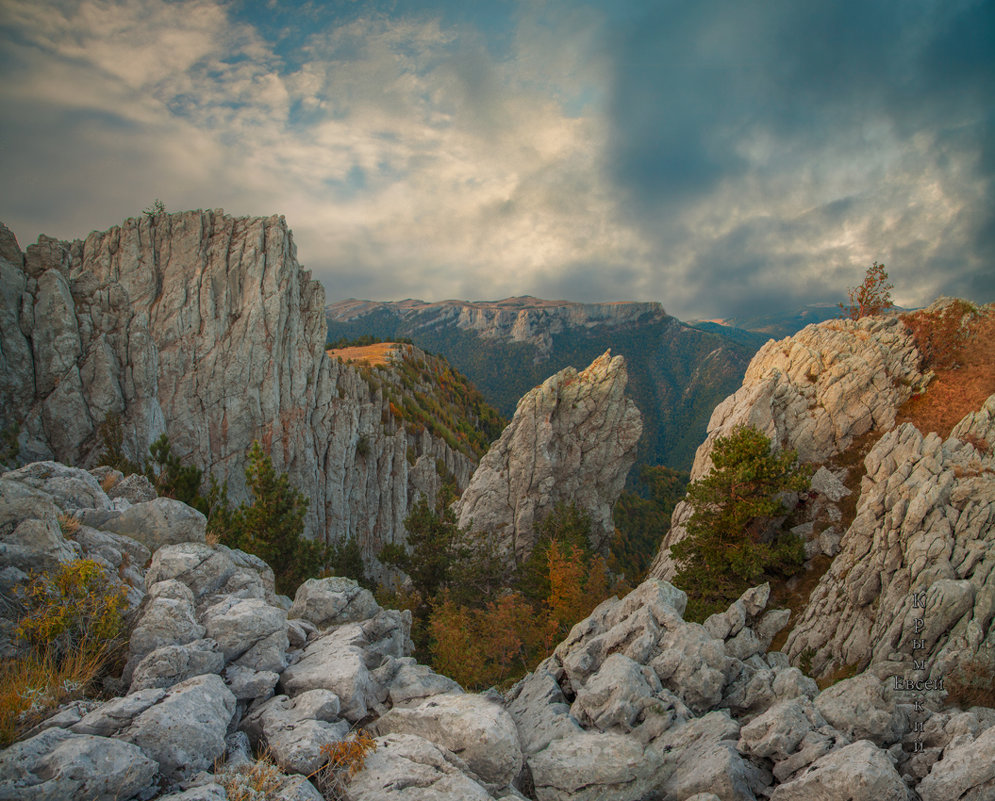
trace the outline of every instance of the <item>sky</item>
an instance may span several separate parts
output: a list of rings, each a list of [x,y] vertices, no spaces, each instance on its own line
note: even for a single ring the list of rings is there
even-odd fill
[[[284,215],[294,232],[299,259],[325,287],[327,299],[487,299],[524,295],[581,301],[651,300],[682,319],[723,318],[792,311],[805,304],[843,301],[874,261],[885,263],[900,306],[922,306],[942,294],[995,302],[995,3],[969,0],[657,0],[449,0],[429,1],[0,0],[0,217],[24,248],[42,234],[70,240],[117,224],[161,199],[168,211],[216,207],[236,216]]]

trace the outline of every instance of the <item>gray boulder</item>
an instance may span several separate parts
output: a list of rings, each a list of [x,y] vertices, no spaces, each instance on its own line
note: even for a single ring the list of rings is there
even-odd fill
[[[65,801],[69,799],[86,799],[92,801],[116,801],[140,796],[148,797],[153,791],[158,770],[157,764],[134,745],[120,740],[74,733],[58,728],[50,728],[32,738],[16,743],[0,753],[0,798],[11,801]]]
[[[186,586],[177,581],[169,580],[151,585],[144,606],[140,611],[129,641],[129,657],[123,677],[130,682],[134,670],[145,657],[157,649],[166,646],[184,645],[205,638],[206,628],[197,622],[192,593]]]
[[[523,751],[527,756],[542,751],[554,740],[578,734],[584,730],[570,712],[571,707],[550,669],[550,660],[546,660],[537,667],[536,671],[521,680],[507,694],[508,710],[517,725]]]
[[[257,749],[267,749],[276,763],[286,770],[307,775],[318,769],[328,758],[322,751],[322,747],[341,741],[350,730],[349,724],[339,718],[339,700],[333,692],[318,689],[306,691],[292,699],[283,695],[274,697],[253,708],[240,726]]]
[[[279,679],[279,674],[273,671],[259,671],[233,664],[224,669],[223,678],[231,691],[239,701],[265,700],[273,696],[275,687]]]
[[[852,678],[841,681],[828,688],[815,697],[814,705],[829,724],[841,731],[853,740],[867,739],[886,749],[900,740],[906,729],[906,718],[889,689],[888,685],[871,672],[866,672]]]
[[[289,618],[306,618],[321,630],[340,624],[365,620],[375,616],[380,609],[371,592],[359,586],[357,582],[351,579],[340,577],[330,577],[322,579],[309,579],[299,586],[296,592],[294,602],[288,614]]]
[[[43,492],[63,511],[90,510],[112,510],[112,503],[95,477],[85,470],[52,461],[32,463],[4,474],[5,479],[15,481]]]
[[[153,551],[167,545],[191,542],[205,542],[206,518],[203,514],[178,500],[164,497],[132,505],[123,511],[86,510],[81,515],[82,521],[90,526],[134,538]]]
[[[960,744],[946,749],[941,760],[935,763],[929,773],[918,785],[917,790],[923,801],[987,801],[995,796],[995,726],[989,728],[975,738],[971,738]]]
[[[225,660],[219,644],[214,639],[201,639],[186,644],[162,646],[147,654],[137,665],[132,675],[129,693],[148,688],[169,688],[192,677],[210,673],[220,673],[224,668]]]
[[[413,734],[391,734],[376,739],[377,749],[366,757],[364,768],[347,782],[348,797],[355,801],[493,801],[494,797],[469,774],[465,764],[448,750]]]
[[[160,688],[150,688],[133,692],[126,696],[112,699],[100,705],[88,713],[69,728],[75,733],[96,735],[106,737],[116,735],[131,725],[135,718],[161,700],[167,692]]]
[[[154,500],[157,496],[155,488],[151,482],[146,476],[139,474],[130,474],[115,482],[107,491],[108,497],[113,500],[121,498],[132,504],[138,504]]]
[[[121,737],[141,748],[143,752],[159,763],[162,775],[168,780],[177,780],[211,768],[215,760],[225,752],[225,736],[237,702],[218,674],[211,674],[191,678],[172,687],[160,701],[137,716]]]
[[[30,571],[51,571],[76,557],[76,553],[62,535],[58,519],[60,511],[49,495],[22,482],[0,477],[0,565],[15,567],[25,581]]]
[[[634,738],[623,734],[586,732],[555,740],[545,749],[531,756],[528,761],[538,801],[599,801],[604,798],[616,801],[634,801],[648,796],[666,777],[661,759],[652,748],[647,748]]]
[[[424,699],[441,694],[463,694],[463,689],[455,681],[434,671],[426,665],[418,663],[410,656],[399,659],[392,659],[389,668],[391,677],[388,686],[388,697],[391,707],[402,707],[420,704]]]
[[[736,747],[740,729],[739,724],[723,711],[715,711],[681,725],[672,727],[650,746],[660,755],[662,780],[660,786],[665,797],[683,799],[700,792],[713,792],[723,801],[753,801],[771,782],[770,776],[751,762],[742,758]]]
[[[844,798],[853,801],[908,801],[910,796],[907,788],[885,752],[867,740],[860,740],[842,748],[837,749],[817,760],[797,778],[778,786],[770,797],[772,801],[837,801]]]
[[[485,696],[465,694],[461,695],[437,695],[414,707],[393,709],[374,723],[371,730],[379,735],[398,733],[416,734],[447,749],[463,759],[476,776],[488,784],[497,787],[508,785],[519,773],[523,764],[523,756],[515,723],[509,713],[499,704]]]
[[[262,560],[248,554],[222,546],[213,546],[202,543],[188,542],[159,548],[154,554],[146,575],[147,586],[168,579],[174,579],[186,585],[192,592],[195,605],[200,609],[220,600],[219,596],[235,596],[241,598],[263,598],[273,602],[274,582],[272,570]]]
[[[286,612],[259,598],[240,599],[228,597],[205,609],[201,616],[207,635],[217,641],[222,648],[226,663],[233,663],[259,671],[270,671],[281,672],[287,665],[286,652],[289,646],[287,631]]]

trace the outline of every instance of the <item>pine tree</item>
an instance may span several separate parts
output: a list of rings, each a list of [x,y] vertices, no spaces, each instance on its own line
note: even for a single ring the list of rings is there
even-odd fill
[[[740,426],[729,436],[716,439],[711,455],[714,470],[688,487],[687,499],[694,511],[686,526],[687,537],[671,547],[671,553],[680,567],[674,582],[689,593],[688,618],[701,619],[713,612],[720,611],[767,573],[794,573],[803,562],[803,542],[788,532],[768,530],[772,521],[787,512],[779,496],[785,492],[806,490],[810,483],[810,468],[796,466],[796,451],[772,451],[770,439],[754,427]]]

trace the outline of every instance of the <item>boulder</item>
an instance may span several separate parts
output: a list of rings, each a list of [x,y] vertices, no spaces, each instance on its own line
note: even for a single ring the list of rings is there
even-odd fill
[[[192,677],[212,673],[219,673],[224,669],[225,661],[224,655],[218,643],[212,639],[200,639],[185,644],[161,646],[148,654],[137,664],[132,675],[129,693],[148,688],[169,688]]]
[[[414,734],[390,734],[376,739],[377,749],[366,756],[364,768],[347,781],[348,796],[354,801],[493,801],[493,796],[470,775],[465,764],[448,750]]]
[[[357,582],[351,579],[339,577],[330,577],[322,579],[309,579],[299,586],[296,592],[294,602],[288,614],[289,618],[306,618],[321,630],[340,624],[365,620],[374,616],[381,610],[370,591],[359,586]]]
[[[683,799],[700,792],[713,792],[723,801],[753,801],[771,782],[770,776],[751,762],[743,759],[736,747],[740,729],[739,724],[723,711],[716,711],[671,728],[649,746],[661,756],[661,788],[665,797]]]
[[[14,744],[0,753],[0,798],[21,801],[61,801],[65,799],[92,799],[96,801],[110,801],[150,796],[154,790],[159,766],[136,746],[124,741],[84,734],[77,734],[58,728],[50,728],[35,736]]]
[[[666,777],[660,758],[653,749],[644,747],[636,738],[621,734],[584,732],[555,740],[545,749],[529,757],[528,761],[538,801],[598,801],[605,798],[614,801],[636,801],[648,796]]]
[[[279,674],[273,671],[258,671],[232,663],[224,670],[223,677],[227,685],[238,701],[266,700],[274,695],[274,689],[279,679]]]
[[[241,727],[257,750],[267,749],[275,762],[287,771],[309,775],[327,761],[327,754],[322,752],[322,747],[341,741],[351,729],[347,722],[339,719],[339,698],[328,690],[308,690],[292,699],[283,695],[274,697],[254,707],[242,722]]]
[[[460,757],[483,782],[498,788],[510,784],[522,768],[523,756],[515,723],[509,713],[499,704],[485,696],[465,694],[461,695],[437,695],[412,708],[394,708],[374,723],[371,730],[380,735],[398,733],[416,734],[447,749]]]
[[[814,700],[814,705],[828,723],[854,740],[867,739],[886,749],[901,739],[906,727],[906,718],[886,684],[870,671],[851,678],[841,681],[821,692]]]
[[[207,518],[199,511],[178,500],[163,497],[131,505],[123,511],[86,510],[81,515],[82,522],[95,528],[134,538],[153,551],[167,545],[191,542],[204,543]]]
[[[570,714],[570,705],[550,669],[550,660],[545,660],[536,670],[517,683],[507,694],[508,710],[517,725],[524,755],[529,755],[542,751],[554,740],[578,734],[583,731],[578,721]]]
[[[991,726],[975,738],[971,738],[960,744],[946,749],[941,759],[933,765],[929,773],[919,784],[917,789],[922,801],[984,801],[995,797],[995,726]]]
[[[46,494],[62,511],[93,510],[112,510],[112,503],[95,477],[85,470],[52,461],[32,463],[4,474],[4,478],[38,490]]]
[[[169,580],[151,585],[144,606],[140,611],[129,640],[129,658],[123,677],[130,682],[134,670],[145,657],[157,649],[166,646],[184,645],[205,638],[206,628],[197,622],[192,593],[186,586],[177,581]]]
[[[76,557],[76,553],[62,535],[58,519],[60,511],[49,495],[22,482],[0,477],[0,565],[17,568],[23,580],[27,580],[27,574],[33,571],[53,571]]]
[[[770,797],[771,801],[837,801],[844,798],[853,801],[908,801],[910,796],[907,788],[885,752],[867,740],[860,740],[851,744],[835,750],[815,761],[798,777],[778,786]]]
[[[137,716],[121,737],[141,748],[144,753],[159,763],[161,773],[168,780],[177,780],[211,768],[213,764],[225,751],[225,736],[236,705],[235,698],[218,675],[210,674],[191,678],[172,687],[160,701]]]
[[[201,617],[208,637],[213,638],[222,648],[226,663],[233,663],[259,671],[270,671],[281,672],[287,665],[286,652],[289,646],[285,610],[269,605],[265,600],[258,598],[238,599],[230,596],[203,610]]]
[[[463,689],[455,681],[434,671],[430,667],[417,663],[412,657],[405,657],[394,661],[390,670],[391,676],[388,687],[388,697],[391,707],[402,707],[420,704],[424,699],[441,694],[463,694]]]
[[[108,737],[115,735],[129,727],[136,717],[161,700],[167,693],[163,688],[149,688],[133,692],[126,696],[112,699],[100,705],[88,713],[79,721],[70,727],[73,732]]]
[[[146,584],[151,587],[154,583],[168,579],[176,579],[191,589],[196,606],[200,609],[220,600],[219,596],[235,596],[241,598],[263,598],[273,602],[274,582],[272,570],[260,558],[223,546],[213,546],[202,543],[189,542],[161,547],[154,554],[146,575]]]

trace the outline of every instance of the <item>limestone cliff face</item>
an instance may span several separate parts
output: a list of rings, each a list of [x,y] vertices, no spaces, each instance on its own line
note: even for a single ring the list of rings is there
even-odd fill
[[[912,656],[928,665],[928,671],[913,678],[951,676],[955,668],[995,649],[995,528],[995,455],[987,444],[995,441],[995,399],[992,395],[981,410],[964,417],[945,442],[935,432],[925,436],[908,422],[883,436],[867,456],[857,516],[843,538],[839,555],[813,592],[807,608],[790,635],[785,650],[794,658],[811,648],[813,670],[822,673],[847,665],[877,665],[882,671],[900,674],[912,667]],[[912,595],[922,595],[924,607],[912,607]],[[921,642],[914,654],[910,647],[914,639]],[[925,622],[917,629],[916,617]]]
[[[617,302],[586,304],[564,301],[549,301],[526,296],[495,301],[461,301],[451,300],[434,303],[412,300],[389,303],[354,300],[340,301],[328,307],[330,318],[340,322],[348,322],[364,316],[380,313],[398,317],[417,329],[454,325],[460,329],[477,332],[483,338],[532,343],[537,346],[539,356],[549,354],[554,336],[568,330],[621,325],[645,318],[663,319],[667,316],[660,304],[651,302]]]
[[[635,450],[643,424],[634,403],[623,395],[627,381],[624,358],[606,352],[581,373],[566,367],[522,398],[512,421],[482,460],[456,507],[460,526],[495,535],[500,548],[520,559],[534,546],[534,526],[560,502],[573,502],[591,515],[595,545],[613,532],[611,511],[635,458]]]
[[[271,450],[274,465],[310,498],[307,526],[311,535],[333,540],[355,533],[368,555],[402,532],[409,496],[416,488],[433,490],[428,467],[440,460],[464,487],[475,462],[430,437],[410,435],[384,411],[387,401],[355,368],[328,358],[325,353],[324,291],[297,262],[293,238],[283,218],[233,218],[219,211],[197,211],[128,220],[121,226],[69,243],[43,237],[22,255],[10,231],[0,229],[0,359],[0,428],[19,423],[22,458],[92,464],[100,448],[97,428],[110,412],[122,416],[126,448],[135,458],[147,454],[149,444],[165,431],[177,454],[230,482],[233,500],[243,499],[245,451],[256,438]]]
[[[896,316],[865,318],[859,321],[835,320],[807,327],[791,338],[768,342],[754,357],[746,371],[742,387],[715,408],[709,423],[707,437],[697,451],[690,478],[696,480],[711,470],[710,454],[716,438],[728,435],[738,425],[753,425],[763,431],[778,447],[796,449],[801,463],[822,463],[846,449],[856,438],[873,429],[885,430],[893,426],[897,409],[914,393],[926,385],[930,376],[920,372],[921,357],[912,338]],[[670,579],[676,574],[676,566],[669,556],[669,547],[685,536],[684,525],[693,511],[682,501],[673,512],[672,525],[649,575]]]

